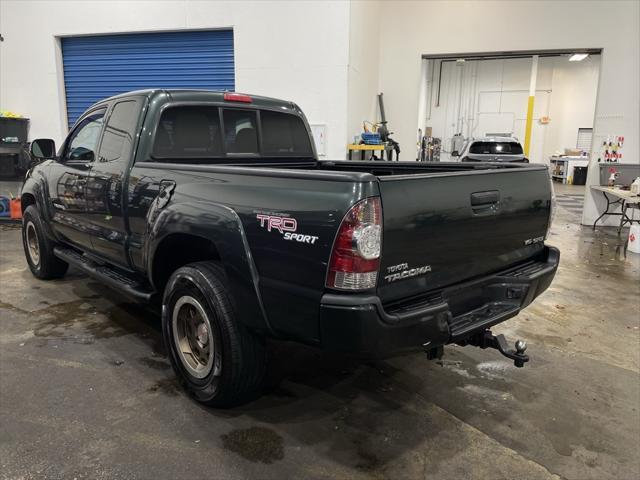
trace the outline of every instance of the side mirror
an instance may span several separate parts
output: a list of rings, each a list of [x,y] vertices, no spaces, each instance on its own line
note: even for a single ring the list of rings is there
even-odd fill
[[[81,161],[88,162],[93,162],[95,158],[95,155],[93,151],[84,147],[77,147],[69,153],[69,160]]]
[[[51,139],[36,139],[31,142],[30,149],[30,153],[32,158],[36,160],[42,160],[46,159],[55,158],[56,154],[55,142]]]
[[[460,155],[459,151],[455,150],[454,149],[451,153],[451,156],[454,157],[459,157]]]

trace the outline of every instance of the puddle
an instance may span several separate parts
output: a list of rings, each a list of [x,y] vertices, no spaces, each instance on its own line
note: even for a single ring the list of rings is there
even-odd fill
[[[244,458],[253,462],[258,462],[268,464],[284,459],[283,438],[272,430],[264,427],[252,427],[247,429],[241,429],[233,430],[229,433],[221,436],[224,448],[238,454]]]
[[[359,470],[363,471],[370,472],[377,470],[381,467],[383,462],[381,460],[377,455],[369,450],[366,446],[365,441],[361,439],[358,439],[353,442],[357,445],[356,452],[360,460],[355,467]]]
[[[121,336],[132,332],[115,323],[98,316],[98,311],[96,307],[84,299],[80,299],[75,301],[49,306],[37,312],[37,316],[42,319],[34,330],[34,334],[39,337],[74,338],[78,335],[70,335],[68,330],[79,323],[88,335],[83,335],[84,338],[101,339]]]

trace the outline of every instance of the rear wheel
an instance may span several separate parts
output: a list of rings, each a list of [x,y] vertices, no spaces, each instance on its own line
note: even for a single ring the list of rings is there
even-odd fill
[[[68,264],[55,256],[53,252],[53,244],[49,239],[46,234],[40,214],[35,205],[30,205],[24,211],[23,216],[22,237],[26,260],[31,271],[34,276],[40,279],[50,279],[63,277],[68,268]]]
[[[166,286],[163,301],[163,334],[173,368],[188,392],[197,400],[210,406],[225,407],[236,405],[252,398],[259,391],[265,370],[264,340],[248,330],[238,321],[230,294],[225,286],[226,278],[223,269],[214,262],[198,262],[182,267],[173,273]]]

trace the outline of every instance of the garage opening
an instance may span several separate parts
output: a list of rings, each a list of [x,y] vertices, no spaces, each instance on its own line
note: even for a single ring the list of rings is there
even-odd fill
[[[513,52],[501,54],[466,54],[423,57],[423,86],[421,90],[419,121],[420,149],[417,156],[424,161],[497,161],[543,163],[549,165],[560,205],[571,211],[577,223],[582,211],[587,170],[591,158],[601,157],[605,163],[601,150],[603,139],[593,140],[593,129],[601,59],[600,49],[573,51]]]
[[[235,90],[233,30],[220,30],[142,33],[69,37],[61,38],[68,127],[72,126],[80,115],[91,105],[101,99],[128,91],[151,88],[187,88],[225,90]]]

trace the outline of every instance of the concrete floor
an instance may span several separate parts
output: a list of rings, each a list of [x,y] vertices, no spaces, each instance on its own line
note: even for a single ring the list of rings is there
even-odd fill
[[[495,352],[448,346],[442,362],[430,362],[420,354],[367,364],[291,344],[270,344],[269,382],[261,399],[234,410],[220,411],[203,408],[181,393],[164,353],[157,316],[73,270],[61,281],[44,282],[33,279],[24,261],[18,228],[0,225],[0,472],[3,479],[110,478],[294,478],[591,479],[636,479],[640,477],[640,318],[640,254],[623,257],[620,239],[610,229],[594,232],[578,225],[578,215],[560,207],[549,243],[562,248],[561,266],[553,286],[528,309],[498,329],[512,338],[528,340],[531,363],[519,370]]]

